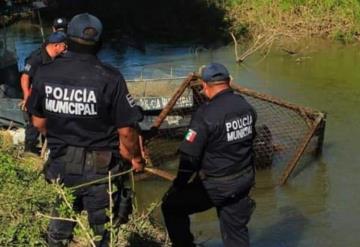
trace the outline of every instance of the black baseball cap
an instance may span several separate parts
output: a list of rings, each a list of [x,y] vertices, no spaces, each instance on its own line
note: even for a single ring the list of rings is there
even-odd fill
[[[54,27],[56,31],[66,31],[68,22],[67,22],[66,18],[60,17],[61,18],[56,18],[53,22],[53,27]]]
[[[66,42],[67,38],[66,34],[64,32],[58,31],[59,32],[54,32],[50,34],[51,35],[47,38],[46,42],[47,44],[52,43],[59,43]]]
[[[228,71],[225,66],[219,63],[210,63],[210,64],[202,68],[201,73],[201,79],[207,83],[211,83],[216,84],[216,82],[230,81],[230,75]]]
[[[68,28],[67,33],[69,37],[77,42],[85,44],[93,44],[99,41],[102,31],[103,27],[101,21],[96,17],[90,14],[86,13],[82,13],[75,16],[71,19],[68,25]]]

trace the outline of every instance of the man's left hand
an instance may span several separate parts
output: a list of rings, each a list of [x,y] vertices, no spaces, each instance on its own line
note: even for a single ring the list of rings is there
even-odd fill
[[[21,100],[18,105],[22,111],[27,112],[26,103],[26,101],[25,100]]]

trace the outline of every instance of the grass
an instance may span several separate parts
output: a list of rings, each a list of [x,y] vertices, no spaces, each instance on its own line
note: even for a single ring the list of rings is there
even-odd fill
[[[232,31],[239,37],[253,38],[263,34],[273,34],[280,33],[289,37],[325,37],[333,39],[338,39],[347,41],[359,39],[360,31],[360,1],[356,0],[262,0],[232,0],[228,2],[227,9],[229,18],[232,24]]]
[[[39,165],[40,159],[33,156],[25,156],[20,149],[13,147],[7,147],[0,150],[0,246],[45,246],[44,233],[46,232],[47,220],[36,216],[36,212],[40,211],[44,213],[49,214],[56,195],[50,186],[47,186],[46,182],[39,175],[40,166]]]
[[[48,185],[41,174],[42,165],[43,161],[37,157],[23,153],[22,148],[10,144],[10,139],[5,131],[0,136],[0,246],[46,246],[46,231],[52,209],[55,204],[56,198],[66,196],[63,201],[71,204],[72,199],[68,192],[58,185]],[[133,213],[128,224],[122,225],[120,229],[117,229],[113,246],[123,247],[128,246],[143,246],[164,247],[169,246],[165,232],[161,226],[151,217],[152,213],[159,204],[152,204],[147,210]],[[87,218],[86,213],[79,214],[75,214],[64,203],[59,208],[61,217],[73,219],[83,222],[83,226],[75,228],[75,242],[70,245],[73,247],[84,247],[89,245]],[[61,210],[67,207],[67,210]]]

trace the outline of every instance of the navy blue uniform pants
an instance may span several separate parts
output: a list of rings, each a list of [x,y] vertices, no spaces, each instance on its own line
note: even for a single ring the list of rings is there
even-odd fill
[[[49,182],[60,178],[60,182],[69,187],[102,178],[106,177],[110,169],[113,173],[118,172],[121,166],[117,157],[113,157],[111,153],[97,161],[94,157],[94,152],[84,152],[79,148],[73,147],[69,147],[66,154],[62,157],[54,159],[50,159],[45,167],[45,177]],[[101,240],[96,242],[97,247],[108,247],[109,234],[104,225],[109,221],[106,211],[109,207],[110,202],[109,198],[107,181],[106,183],[89,185],[75,190],[73,194],[75,198],[72,206],[75,212],[87,211],[89,224],[96,236],[102,236]],[[72,239],[75,222],[60,220],[51,220],[48,229],[48,243],[50,247],[60,247],[67,246],[68,242]],[[120,192],[123,186],[121,178],[116,178],[114,182]],[[58,216],[58,212],[54,210],[53,215]],[[117,193],[113,199],[117,200]]]
[[[247,224],[255,207],[255,203],[247,194],[233,198],[228,198],[221,203],[215,206],[208,193],[199,179],[195,179],[194,181],[178,189],[171,188],[164,198],[162,206],[162,210],[165,222],[169,235],[174,247],[192,247],[196,245],[193,242],[194,238],[190,230],[190,220],[189,215],[207,210],[213,207],[216,207],[220,223],[220,227],[224,246],[229,247],[245,247],[249,246],[249,238]]]
[[[27,113],[24,113],[24,118],[26,122],[25,133],[25,144],[28,145],[30,146],[28,147],[34,147],[36,146],[38,142],[38,138],[40,134],[38,130],[33,126],[31,119],[31,115]]]
[[[73,210],[78,213],[82,211],[82,210],[86,210],[88,214],[88,219],[90,226],[93,230],[95,235],[98,235],[102,237],[100,241],[96,242],[96,246],[103,247],[108,246],[108,233],[105,228],[104,224],[109,220],[106,214],[106,210],[109,206],[109,197],[107,192],[108,186],[107,184],[101,184],[99,185],[94,185],[77,190],[74,194],[75,198],[73,205]],[[49,224],[48,231],[48,239],[50,247],[54,246],[66,246],[65,242],[69,242],[73,236],[73,230],[75,226],[75,222],[66,221],[62,220],[51,220]],[[54,209],[53,215],[58,217],[58,212]]]

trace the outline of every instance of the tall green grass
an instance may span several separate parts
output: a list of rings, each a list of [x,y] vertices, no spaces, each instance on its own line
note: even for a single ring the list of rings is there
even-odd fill
[[[0,246],[47,246],[46,241],[47,226],[49,221],[48,217],[55,205],[56,198],[63,193],[70,202],[73,197],[63,189],[60,194],[59,192],[62,186],[46,184],[44,177],[40,175],[43,161],[39,157],[25,155],[19,148],[8,145],[4,145],[4,139],[0,135]],[[169,247],[169,244],[166,240],[166,232],[155,222],[151,216],[158,204],[152,204],[147,210],[135,212],[130,218],[130,222],[126,225],[122,225],[120,229],[116,229],[115,243],[113,246],[123,247],[130,246]],[[78,226],[74,231],[77,244],[71,246],[83,247],[88,246],[88,239],[85,234],[90,232]],[[80,218],[83,222],[87,222],[86,214],[77,214],[62,204],[58,208],[61,217],[66,218]]]
[[[41,212],[49,214],[56,196],[54,191],[50,188],[39,174],[39,160],[35,158],[31,157],[24,158],[19,156],[20,153],[15,149],[0,149],[0,246],[45,246],[44,234],[45,234],[48,221],[47,219],[37,217],[36,212]]]
[[[318,36],[350,40],[358,37],[360,33],[360,0],[227,0],[227,8],[232,24],[233,31],[239,35],[244,34],[244,26],[250,35],[257,35],[265,32],[282,32],[289,35],[300,36]]]

